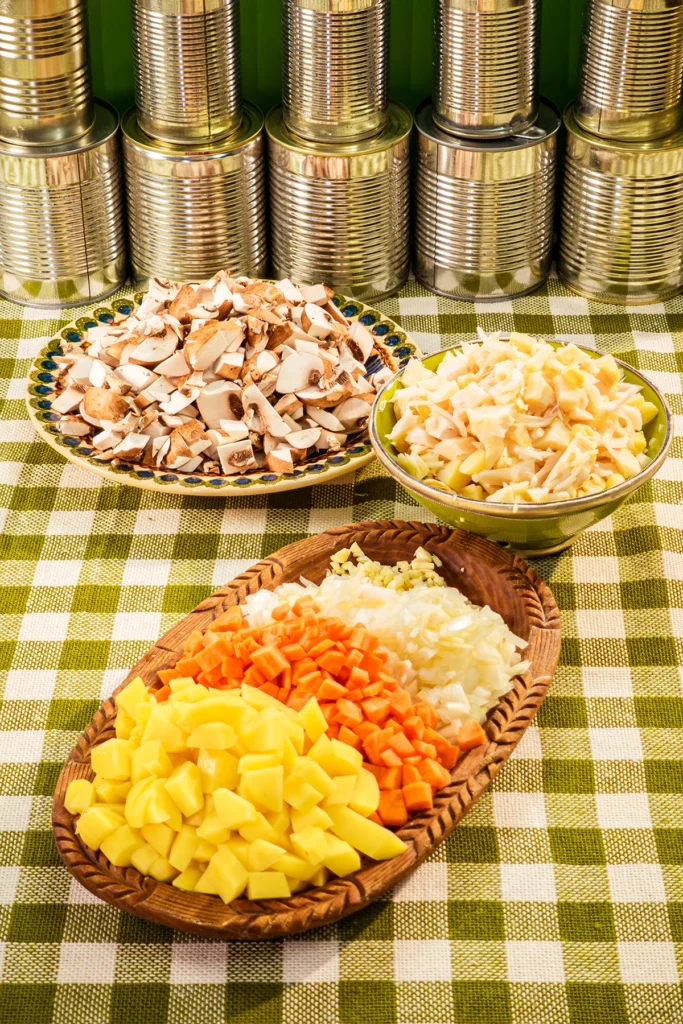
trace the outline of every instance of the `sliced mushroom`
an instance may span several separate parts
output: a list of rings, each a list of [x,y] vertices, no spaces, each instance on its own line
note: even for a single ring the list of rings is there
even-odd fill
[[[115,423],[122,420],[129,410],[129,405],[126,399],[108,389],[94,387],[87,390],[82,397],[81,413],[86,421],[98,426],[103,422]]]
[[[154,438],[152,441],[152,453],[157,465],[161,465],[163,462],[170,448],[171,442],[170,436],[168,437],[164,437]]]
[[[245,423],[240,420],[221,420],[219,425],[222,433],[227,436],[230,441],[237,441],[246,439],[250,434]]]
[[[318,356],[296,353],[282,363],[277,380],[276,389],[280,394],[296,393],[316,385],[323,374],[324,366],[322,359]]]
[[[364,325],[358,321],[354,321],[349,330],[349,337],[346,342],[353,358],[364,365],[367,361],[372,353],[375,343],[373,336]]]
[[[274,406],[275,410],[282,416],[286,414],[290,415],[294,420],[303,414],[303,403],[299,400],[295,394],[287,394],[280,398]]]
[[[223,472],[227,475],[232,475],[257,468],[252,445],[248,440],[221,445],[217,450]]]
[[[92,443],[95,448],[101,451],[109,450],[115,448],[122,439],[122,434],[112,429],[106,429],[93,436]]]
[[[176,351],[175,353],[155,366],[155,372],[166,377],[181,377],[190,373],[190,368],[187,362],[183,351]]]
[[[276,368],[280,362],[277,357],[273,352],[266,350],[265,349],[248,359],[244,365],[242,373],[243,380],[249,378],[252,382],[257,383],[267,374]]]
[[[169,314],[177,319],[180,323],[189,324],[191,320],[190,312],[199,302],[197,294],[194,289],[189,285],[183,285],[181,289],[175,296],[169,307]]]
[[[227,380],[234,380],[239,377],[244,364],[245,356],[243,351],[227,351],[220,356],[214,365],[214,372],[220,377]]]
[[[113,450],[113,454],[117,457],[129,461],[137,461],[141,456],[147,445],[151,440],[148,435],[135,433],[131,433],[124,437],[120,442]]]
[[[175,415],[186,409],[194,403],[200,395],[201,389],[194,387],[183,387],[172,392],[164,402],[160,403],[160,407],[162,411],[170,415]]]
[[[340,421],[336,415],[323,408],[319,408],[315,406],[306,405],[306,414],[317,424],[321,427],[329,431],[338,432],[343,432],[344,426]]]
[[[145,366],[129,362],[129,363],[114,370],[114,375],[128,383],[134,392],[140,392],[151,385],[159,379],[158,375]]]
[[[325,305],[328,300],[328,294],[324,285],[320,284],[311,286],[304,286],[300,288],[303,299],[305,303],[312,303],[321,306]]]
[[[267,348],[271,350],[276,349],[283,345],[289,344],[295,336],[298,329],[289,320],[280,326],[273,327],[268,333]]]
[[[295,304],[303,303],[304,299],[301,291],[288,279],[284,279],[277,282],[276,286],[284,296],[285,302]]]
[[[297,396],[305,405],[320,408],[330,408],[336,406],[351,396],[352,390],[339,382],[333,384],[330,388],[323,390],[317,387],[308,388],[297,392]]]
[[[304,308],[301,323],[302,330],[314,338],[325,339],[330,334],[332,327],[325,313],[320,306],[313,303],[307,303]]]
[[[157,377],[150,385],[141,392],[139,397],[142,397],[149,402],[164,402],[171,393],[175,390],[175,386],[165,377]]]
[[[264,467],[273,473],[282,474],[292,474],[294,471],[294,463],[291,449],[283,446],[278,447],[267,453],[264,462]]]
[[[254,384],[245,389],[242,395],[242,401],[245,414],[252,410],[257,412],[263,428],[258,433],[267,432],[276,437],[284,437],[290,430],[279,414]]]
[[[269,398],[274,394],[277,380],[277,370],[274,370],[265,375],[257,384],[257,386],[264,396],[264,397]]]
[[[293,342],[294,346],[295,352],[317,355],[319,351],[319,346],[317,342],[312,340],[304,340],[300,338],[295,338]]]
[[[177,334],[172,330],[167,328],[164,335],[154,335],[143,339],[130,353],[128,357],[128,362],[145,366],[154,366],[170,357],[175,351],[179,342]]]
[[[51,402],[51,411],[63,414],[70,413],[79,406],[84,397],[84,388],[76,386],[69,386],[60,395]]]
[[[343,327],[348,330],[350,322],[332,300],[330,298],[327,303],[323,307],[330,315],[334,319]]]
[[[81,437],[86,436],[90,433],[90,426],[77,416],[67,416],[61,417],[57,425],[59,432],[65,436]]]
[[[199,371],[207,370],[226,350],[231,334],[222,321],[211,321],[198,330],[192,332],[188,337],[185,344],[184,353],[187,360],[192,368]]]
[[[316,444],[321,432],[321,428],[309,429],[288,433],[285,437],[286,442],[292,447],[300,451],[305,451],[312,447]]]
[[[368,403],[359,398],[354,397],[347,400],[335,409],[335,415],[347,431],[354,432],[364,429],[367,425],[370,413],[370,407]]]
[[[347,434],[334,432],[327,430],[323,428],[317,442],[317,448],[322,451],[338,451],[347,442]]]
[[[266,281],[254,281],[245,290],[245,295],[255,295],[263,299],[269,303],[276,304],[285,301],[285,296],[282,290],[278,286]]]
[[[89,386],[103,387],[110,373],[110,367],[105,363],[98,359],[93,359],[90,367],[89,376]]]
[[[230,395],[234,394],[239,398],[240,390],[238,386],[227,380],[218,380],[206,386],[196,399],[198,409],[207,427],[217,429],[221,420],[229,420],[234,415]]]

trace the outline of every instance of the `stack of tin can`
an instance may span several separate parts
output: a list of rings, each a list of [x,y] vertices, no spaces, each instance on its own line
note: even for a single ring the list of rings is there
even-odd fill
[[[239,52],[239,0],[132,0],[137,109],[129,112],[122,121],[132,269],[135,282],[142,285],[152,276],[188,282],[206,279],[222,268],[235,274],[264,275],[267,268],[267,245],[264,120],[260,110],[242,100]]]
[[[525,294],[540,286],[550,272],[559,115],[554,106],[537,98],[537,68],[538,0],[436,0],[434,100],[423,103],[415,115],[418,130],[413,263],[416,276],[431,291],[458,299],[497,301]]]
[[[585,22],[583,60],[578,101],[566,110],[567,146],[561,225],[559,273],[570,288],[589,298],[616,303],[646,303],[660,301],[683,291],[683,15],[683,0],[589,0]]]
[[[273,273],[305,284],[323,281],[362,300],[373,300],[401,288],[409,272],[409,187],[411,115],[403,106],[387,100],[389,0],[283,0],[284,50],[284,105],[270,112],[266,124],[269,141]]]
[[[17,302],[45,306],[68,306],[102,298],[122,285],[126,271],[123,201],[118,141],[118,116],[109,105],[92,99],[88,60],[85,0],[14,0],[0,4],[0,294]]]

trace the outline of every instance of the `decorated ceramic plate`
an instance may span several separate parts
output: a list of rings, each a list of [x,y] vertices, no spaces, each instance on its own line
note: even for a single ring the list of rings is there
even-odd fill
[[[101,461],[93,447],[91,436],[78,437],[62,435],[57,426],[61,416],[51,408],[58,392],[55,357],[60,356],[59,343],[63,340],[75,343],[82,342],[90,329],[122,320],[136,310],[145,295],[138,293],[97,307],[65,328],[48,343],[38,356],[30,370],[26,401],[29,414],[39,435],[66,459],[110,481],[162,492],[205,496],[273,493],[297,489],[327,481],[364,466],[374,457],[366,431],[350,436],[338,451],[314,452],[297,465],[292,474],[280,474],[261,468],[233,475],[196,472],[186,473],[119,460],[117,464]],[[389,318],[359,301],[336,294],[332,301],[350,322],[359,322],[374,335],[375,348],[365,364],[368,376],[385,366],[395,372],[420,353],[414,341]]]

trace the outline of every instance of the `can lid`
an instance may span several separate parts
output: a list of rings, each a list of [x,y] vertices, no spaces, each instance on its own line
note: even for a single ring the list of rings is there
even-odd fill
[[[425,100],[416,110],[415,119],[416,127],[422,135],[438,144],[461,150],[479,152],[493,153],[524,149],[535,146],[558,133],[561,122],[559,110],[549,100],[540,97],[537,121],[531,127],[520,133],[496,139],[480,139],[451,135],[439,127],[433,119],[433,105],[430,99]]]
[[[160,158],[167,157],[175,161],[184,159],[188,160],[227,156],[253,141],[263,129],[264,117],[259,108],[245,100],[242,105],[242,121],[237,130],[225,138],[204,143],[196,142],[182,146],[169,143],[149,136],[141,128],[138,121],[136,107],[129,109],[122,117],[122,130],[126,143]]]
[[[288,7],[292,6],[322,14],[351,14],[381,6],[385,0],[288,0]]]
[[[118,130],[120,121],[117,111],[106,100],[94,99],[95,120],[90,130],[78,138],[55,144],[33,145],[29,146],[0,142],[0,155],[22,157],[38,160],[74,155],[96,148],[110,139]]]
[[[669,135],[651,140],[643,141],[628,141],[601,137],[587,131],[576,120],[574,102],[565,108],[563,118],[566,129],[572,135],[590,144],[596,150],[619,152],[628,155],[665,153],[680,150],[683,146],[683,127]]]
[[[284,121],[283,108],[279,106],[271,109],[266,118],[266,129],[270,138],[286,148],[300,154],[318,156],[362,156],[385,151],[409,136],[412,129],[413,119],[408,109],[398,102],[390,101],[387,112],[387,120],[382,130],[372,137],[353,142],[343,141],[314,142],[303,139],[290,130]]]

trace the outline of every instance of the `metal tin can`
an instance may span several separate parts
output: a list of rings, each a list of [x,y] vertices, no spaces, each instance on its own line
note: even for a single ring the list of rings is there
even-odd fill
[[[416,277],[433,292],[455,298],[469,300],[500,300],[526,294],[543,284],[551,265],[559,112],[545,100],[540,103],[537,123],[519,135],[497,140],[477,141],[445,134],[433,121],[431,102],[427,101],[417,110],[417,167],[415,181],[415,215],[413,265]]]
[[[637,143],[596,138],[577,124],[573,109],[569,107],[565,113],[567,140],[558,268],[561,277],[572,290],[588,298],[613,303],[646,303],[662,301],[683,291],[683,131],[655,141]]]
[[[146,134],[173,144],[184,145],[226,138],[238,129],[241,119],[241,100],[239,29],[239,0],[131,0],[136,82],[136,96],[139,125]]]
[[[409,268],[409,179],[411,115],[401,104],[390,103],[386,127],[381,134],[361,142],[330,145],[306,142],[293,135],[284,124],[282,107],[270,111],[266,123],[269,139],[272,251],[273,270],[277,277],[288,277],[300,284],[326,283],[362,300],[373,300],[399,289],[406,281]]]
[[[537,115],[537,61],[539,0],[436,0],[435,37],[435,64],[433,117],[443,130],[462,136],[494,138],[520,133],[534,123]]]
[[[313,142],[358,140],[378,133],[386,122],[387,104],[389,0],[283,0],[283,110],[285,123],[296,134]]]
[[[95,125],[84,138],[50,147],[36,148],[0,145],[0,294],[15,302],[40,306],[73,306],[104,298],[122,285],[126,277],[126,251],[123,195],[118,136],[119,119],[113,108],[101,101],[95,101]]]
[[[586,15],[579,97],[575,110],[576,122],[588,131],[604,137],[636,141],[658,138],[675,131],[683,119],[683,0],[593,0],[589,0]]]
[[[87,52],[87,0],[0,0],[0,139],[18,145],[54,145],[83,136],[93,126],[94,116]]]
[[[224,142],[214,142],[200,150],[187,151],[149,137],[140,129],[134,108],[123,117],[124,156],[132,269],[135,281],[141,284],[154,275],[179,282],[202,281],[223,268],[235,274],[264,276],[268,261],[266,214],[265,142],[262,113],[254,106],[245,102],[243,121],[237,134]]]

